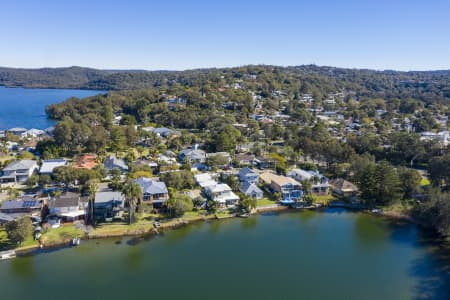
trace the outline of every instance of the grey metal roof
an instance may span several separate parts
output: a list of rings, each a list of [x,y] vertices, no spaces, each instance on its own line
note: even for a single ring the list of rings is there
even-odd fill
[[[49,208],[70,207],[74,207],[79,206],[80,200],[80,195],[75,193],[66,193],[48,200],[47,204]]]
[[[243,182],[240,187],[240,191],[245,194],[258,193],[263,193],[263,192],[256,184],[247,182]]]
[[[141,186],[143,194],[163,194],[168,193],[168,190],[165,183],[163,182],[152,180],[151,178],[141,177],[133,181]]]
[[[33,160],[18,160],[20,161],[15,161],[11,163],[6,167],[2,170],[7,171],[13,171],[17,170],[30,169],[36,166],[37,166],[37,162]]]
[[[34,199],[27,199],[25,200],[7,200],[2,202],[1,210],[19,209],[22,208],[38,208],[42,207],[38,200]]]
[[[125,161],[116,157],[117,156],[109,155],[105,160],[104,165],[107,169],[112,170],[116,168],[124,170],[128,170],[128,166],[126,165]]]
[[[95,195],[95,203],[103,203],[108,202],[114,200],[120,201],[124,201],[125,199],[121,192],[107,191],[105,192],[97,192]]]

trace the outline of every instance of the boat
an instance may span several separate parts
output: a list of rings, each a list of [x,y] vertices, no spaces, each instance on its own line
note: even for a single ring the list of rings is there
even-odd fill
[[[79,237],[75,237],[77,238],[72,239],[71,244],[72,246],[76,246],[80,245],[80,241],[81,241]]]
[[[375,214],[379,214],[382,213],[382,209],[376,208],[377,209],[372,209],[371,212]]]
[[[0,252],[0,260],[2,260],[11,259],[16,257],[16,252],[12,250],[8,251],[6,251]]]
[[[237,215],[242,218],[248,218],[249,217],[249,213],[244,213]]]
[[[161,226],[160,223],[161,222],[155,221],[153,224],[155,228],[159,228]]]

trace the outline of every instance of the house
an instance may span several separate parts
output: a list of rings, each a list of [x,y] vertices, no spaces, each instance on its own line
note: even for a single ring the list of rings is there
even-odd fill
[[[290,177],[282,176],[273,174],[273,173],[266,172],[260,175],[260,179],[269,187],[272,192],[277,192],[281,194],[281,203],[286,204],[291,204],[295,202],[300,200],[303,196],[303,192],[301,188],[301,184],[292,178]]]
[[[328,178],[322,175],[316,171],[308,171],[301,169],[294,169],[286,175],[295,179],[300,182],[309,181],[311,182],[311,189],[312,193],[320,195],[324,195],[328,194],[329,190],[329,183]]]
[[[240,186],[240,191],[245,195],[251,196],[252,198],[259,199],[263,198],[263,191],[255,184],[257,183],[243,181]]]
[[[241,182],[256,183],[257,183],[260,175],[253,170],[247,167],[245,167],[240,170],[238,174],[239,179]]]
[[[1,203],[0,212],[7,214],[15,214],[20,213],[25,214],[40,213],[43,205],[43,201],[35,198],[30,198],[26,197],[21,199],[13,200],[6,200]]]
[[[179,156],[180,161],[182,162],[189,161],[190,164],[200,163],[204,164],[206,161],[206,155],[205,151],[198,149],[197,150],[197,146],[193,148],[195,149],[187,149],[180,151]]]
[[[357,196],[359,192],[359,190],[356,185],[348,181],[341,178],[340,179],[330,180],[330,185],[332,189],[334,194],[339,197],[349,198],[353,198]]]
[[[49,216],[55,216],[64,220],[65,221],[72,221],[79,220],[84,218],[86,214],[87,202],[87,198],[82,198],[79,194],[75,193],[67,193],[51,198],[47,202],[47,207],[49,210]]]
[[[28,137],[36,138],[41,137],[47,134],[46,133],[44,130],[42,130],[33,128],[31,129],[26,131],[23,135],[23,136]]]
[[[227,152],[216,152],[214,153],[206,153],[206,159],[209,160],[207,159],[218,157],[222,158],[223,161],[226,162],[224,165],[231,163],[232,159],[231,160],[231,155]]]
[[[15,161],[11,163],[3,169],[3,174],[0,178],[0,182],[4,183],[11,182],[22,183],[28,180],[28,179],[34,172],[38,170],[38,166],[37,161],[31,160],[18,160],[20,161]]]
[[[95,194],[94,211],[94,215],[96,220],[112,221],[114,219],[122,219],[125,205],[125,198],[121,192],[106,191],[102,192],[98,192]]]
[[[255,159],[255,155],[254,155],[250,153],[238,153],[240,154],[236,154],[235,159],[238,162],[239,166],[248,166],[252,165],[252,164]]]
[[[25,132],[26,134],[27,130],[26,128],[14,127],[16,128],[11,128],[6,131],[7,132],[15,135],[21,137],[25,137]]]
[[[197,183],[198,184],[199,184],[201,188],[207,188],[205,187],[216,185],[217,183],[212,177],[209,173],[203,173],[201,174],[196,174],[194,177]]]
[[[216,202],[220,207],[229,206],[231,207],[236,205],[239,200],[239,198],[232,190],[227,184],[217,184],[210,186],[205,187],[205,193],[209,199],[210,199]]]
[[[258,166],[258,168],[262,170],[263,169],[269,168],[271,169],[275,168],[276,162],[277,161],[273,158],[269,156],[262,156],[255,158],[255,162]]]
[[[53,173],[54,169],[58,167],[67,166],[68,162],[66,160],[62,159],[54,159],[50,160],[44,160],[42,163],[40,170],[40,174],[43,175],[50,175]]]
[[[128,167],[124,160],[120,159],[113,155],[107,156],[104,162],[104,167],[110,171],[117,169],[121,171],[122,173],[128,171]]]
[[[143,201],[148,202],[152,204],[154,208],[160,208],[169,198],[168,190],[166,184],[163,182],[157,181],[150,178],[144,177],[140,177],[133,181],[141,186],[143,194]]]
[[[74,164],[74,168],[85,169],[92,169],[96,167],[97,165],[97,161],[96,163],[97,156],[94,154],[82,154]]]

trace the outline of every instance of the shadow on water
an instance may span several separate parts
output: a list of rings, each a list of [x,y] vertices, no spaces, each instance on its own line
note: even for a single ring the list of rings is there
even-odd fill
[[[428,233],[421,233],[418,242],[420,247],[423,247],[427,249],[429,255],[423,256],[414,261],[410,269],[410,273],[414,278],[418,279],[418,284],[414,287],[415,297],[416,300],[433,299],[450,299],[450,243],[448,242],[441,241]]]
[[[10,264],[11,268],[11,274],[15,275],[19,278],[28,280],[33,279],[35,279],[36,275],[33,266],[33,257],[31,256],[25,256],[23,257],[11,260]]]
[[[240,226],[241,228],[246,230],[253,229],[257,226],[257,218],[255,217],[250,217],[248,218],[242,219]]]

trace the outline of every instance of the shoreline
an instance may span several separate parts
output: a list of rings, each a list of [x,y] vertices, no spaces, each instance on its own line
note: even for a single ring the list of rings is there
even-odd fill
[[[159,228],[155,228],[152,223],[148,222],[148,227],[144,227],[144,229],[129,229],[124,232],[110,233],[98,233],[92,234],[85,232],[84,236],[78,237],[82,240],[97,240],[113,238],[138,237],[146,237],[158,235],[161,231],[170,230],[175,230],[179,228],[193,223],[210,221],[214,220],[219,221],[225,219],[240,218],[235,214],[220,217],[216,214],[209,215],[188,219],[179,218],[170,220],[166,222],[162,221]],[[71,242],[73,238],[69,237],[55,243],[45,244],[42,248],[38,245],[15,248],[8,251],[15,251],[17,256],[21,256],[36,255],[50,251],[62,249],[72,246]],[[257,215],[267,213],[290,212],[299,212],[306,210],[320,211],[327,208],[327,206],[316,208],[311,207],[298,209],[280,205],[267,206],[257,207],[252,213],[252,215]],[[364,213],[384,218],[395,221],[403,221],[420,226],[425,229],[417,220],[405,214],[394,212],[384,212],[377,214],[370,213],[369,211],[363,210],[355,210],[359,213]],[[354,209],[349,209],[344,207],[339,209],[354,211]]]

